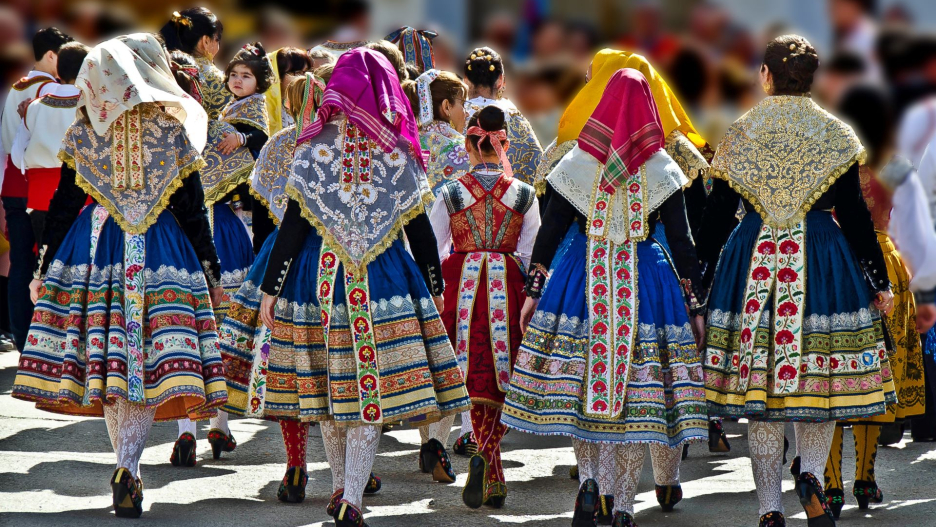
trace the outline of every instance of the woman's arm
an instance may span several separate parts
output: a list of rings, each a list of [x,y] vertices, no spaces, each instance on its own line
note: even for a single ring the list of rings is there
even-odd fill
[[[437,244],[437,250],[440,261],[445,259],[449,255],[452,244],[452,238],[450,218],[444,200],[440,195],[436,200],[430,212],[429,219]]]
[[[858,257],[872,290],[876,292],[886,291],[891,287],[882,250],[878,242],[872,218],[860,188],[859,166],[856,162],[851,168],[834,183],[830,190],[834,192],[834,206],[838,222],[846,239],[854,252]]]
[[[311,224],[301,216],[301,207],[298,202],[290,199],[287,205],[283,220],[280,226],[280,230],[272,248],[264,277],[261,286],[261,292],[271,296],[278,296],[286,279],[289,268],[292,262],[300,253],[311,228]]]
[[[516,254],[527,268],[530,263],[532,250],[537,237],[537,233],[542,223],[540,215],[538,199],[534,197],[533,202],[530,207],[524,215],[523,222],[517,244]]]
[[[553,192],[543,215],[543,220],[536,236],[531,256],[526,286],[526,293],[529,298],[537,299],[541,296],[543,288],[548,277],[548,270],[556,253],[570,226],[580,214],[574,206],[559,193]]]
[[[701,282],[701,272],[695,246],[691,234],[686,212],[686,207],[682,191],[678,191],[664,201],[659,210],[661,220],[666,227],[666,233],[674,265],[677,272],[681,288],[692,315],[701,314],[705,307],[700,303],[704,297],[700,288]]]
[[[251,194],[252,208],[252,219],[253,249],[255,254],[258,254],[266,240],[275,229],[275,223],[265,202]]]
[[[732,189],[728,183],[719,179],[713,179],[712,191],[707,198],[702,223],[696,245],[697,254],[705,273],[702,278],[702,287],[705,291],[710,287],[721,251],[738,222],[736,214],[740,200],[740,195]]]
[[[414,259],[422,274],[430,294],[435,297],[442,295],[444,288],[444,283],[442,279],[440,262],[437,241],[428,215],[422,213],[404,226],[404,230]]]

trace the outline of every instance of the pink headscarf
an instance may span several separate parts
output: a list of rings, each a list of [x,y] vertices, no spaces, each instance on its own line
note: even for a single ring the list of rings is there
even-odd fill
[[[665,139],[659,114],[649,85],[644,75],[635,69],[625,68],[614,73],[604,91],[597,107],[579,135],[578,143],[580,148],[591,154],[605,165],[601,182],[602,188],[609,190],[621,186],[629,174],[635,174],[652,155],[663,148]]]
[[[424,168],[417,126],[409,101],[403,91],[397,75],[387,58],[379,53],[365,48],[356,48],[342,54],[338,60],[325,90],[317,120],[301,132],[297,144],[305,143],[320,133],[324,125],[338,112],[344,113],[351,122],[360,128],[386,152],[392,151],[401,135],[413,145],[413,150]]]

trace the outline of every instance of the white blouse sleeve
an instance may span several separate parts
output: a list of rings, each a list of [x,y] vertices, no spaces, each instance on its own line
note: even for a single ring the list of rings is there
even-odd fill
[[[24,120],[21,118],[11,148],[10,157],[11,155],[11,161],[24,175],[26,170],[25,161],[25,153],[31,137],[31,133],[26,125]]]
[[[517,246],[516,254],[520,258],[524,265],[524,270],[529,267],[533,247],[541,222],[538,200],[538,198],[534,198],[529,210],[525,213],[520,235]]]
[[[437,247],[440,261],[444,261],[446,257],[450,254],[452,243],[452,237],[450,219],[447,208],[444,201],[440,196],[435,202],[429,215],[430,223],[437,241]]]
[[[893,206],[889,230],[893,239],[912,274],[910,291],[929,291],[936,288],[936,233],[923,186],[915,171],[911,171],[900,185],[895,189],[892,199]]]

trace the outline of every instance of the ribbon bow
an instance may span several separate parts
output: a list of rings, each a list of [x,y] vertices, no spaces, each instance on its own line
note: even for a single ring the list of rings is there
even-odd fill
[[[503,147],[503,142],[507,141],[507,135],[505,130],[488,131],[476,125],[471,127],[467,131],[467,136],[480,136],[476,145],[480,155],[481,149],[480,145],[484,138],[488,138],[498,156],[499,160],[503,167],[506,178],[512,178],[512,170]]]
[[[429,69],[422,74],[416,79],[420,110],[419,115],[419,125],[425,125],[432,121],[434,117],[433,115],[432,100],[430,86],[433,81],[439,76],[441,70],[433,69]]]

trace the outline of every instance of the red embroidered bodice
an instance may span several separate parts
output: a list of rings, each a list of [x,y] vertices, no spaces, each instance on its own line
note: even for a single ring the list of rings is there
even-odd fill
[[[887,233],[888,229],[892,207],[892,196],[880,183],[871,169],[866,166],[861,166],[859,170],[859,176],[862,193],[872,217],[874,228],[879,231]]]
[[[489,190],[470,172],[460,178],[444,184],[441,196],[445,201],[449,214],[454,248],[456,252],[484,251],[510,253],[516,250],[523,223],[524,214],[529,210],[535,195],[532,187],[514,178],[508,178],[502,174]],[[479,177],[492,178],[491,174]]]

